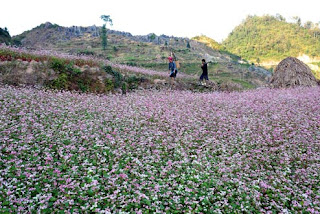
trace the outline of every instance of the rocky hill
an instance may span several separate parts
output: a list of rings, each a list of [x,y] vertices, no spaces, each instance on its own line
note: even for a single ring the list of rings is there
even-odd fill
[[[191,39],[162,35],[156,35],[152,33],[147,35],[134,36],[130,33],[111,30],[108,30],[108,44],[107,49],[104,53],[101,49],[100,33],[101,27],[94,26],[84,27],[75,26],[69,27],[64,27],[48,22],[25,32],[13,38],[18,41],[25,47],[30,47],[39,49],[47,49],[72,53],[90,54],[95,55],[124,63],[135,63],[166,62],[167,57],[172,50],[175,53],[180,61],[197,62],[202,58],[213,59],[218,62],[231,62],[232,58],[227,54],[222,53],[209,47],[202,43]]]
[[[204,58],[208,61],[212,62],[209,66],[209,78],[219,83],[232,82],[240,85],[244,88],[252,88],[261,86],[267,84],[268,80],[271,76],[270,72],[262,68],[255,67],[248,63],[241,60],[241,58],[224,50],[212,48],[209,44],[201,40],[184,38],[164,35],[156,35],[152,33],[147,35],[134,36],[131,33],[112,30],[108,30],[108,43],[106,51],[102,50],[100,33],[102,28],[97,26],[81,27],[77,26],[65,27],[47,22],[21,34],[12,38],[21,46],[29,49],[42,50],[48,50],[60,53],[66,53],[74,55],[85,55],[90,57],[108,60],[112,63],[121,64],[151,69],[163,72],[167,72],[168,66],[167,58],[173,51],[179,61],[181,66],[179,70],[180,75],[185,74],[197,79],[201,75],[200,61]]]

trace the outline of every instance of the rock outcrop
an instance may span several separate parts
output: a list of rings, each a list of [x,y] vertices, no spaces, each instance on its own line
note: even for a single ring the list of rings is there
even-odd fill
[[[280,62],[276,68],[271,79],[270,83],[272,87],[277,88],[282,88],[300,86],[316,86],[318,85],[317,81],[309,67],[301,61],[296,58],[292,57],[288,57]]]

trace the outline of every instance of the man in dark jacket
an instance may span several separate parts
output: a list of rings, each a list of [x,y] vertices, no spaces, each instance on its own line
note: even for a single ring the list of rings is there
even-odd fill
[[[206,83],[209,79],[208,78],[208,73],[207,64],[205,60],[206,59],[202,59],[202,63],[201,67],[202,69],[202,73],[200,77],[200,83],[204,85],[206,85]],[[205,81],[203,84],[203,79],[205,79]]]

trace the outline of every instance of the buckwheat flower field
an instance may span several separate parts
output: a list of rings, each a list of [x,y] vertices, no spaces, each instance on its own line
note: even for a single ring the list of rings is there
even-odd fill
[[[69,92],[58,92],[0,86],[0,213],[87,213],[91,212],[106,213],[295,213],[320,213],[320,88],[299,88],[282,90],[264,89],[244,92],[224,93],[198,93],[175,91],[147,91],[131,93],[124,96],[118,95],[108,95],[80,94]]]

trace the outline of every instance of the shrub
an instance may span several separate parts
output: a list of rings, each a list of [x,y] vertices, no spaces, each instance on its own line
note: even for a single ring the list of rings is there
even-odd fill
[[[71,62],[67,64],[64,66],[64,71],[66,71],[70,73],[72,73],[74,68],[73,65],[73,63]]]
[[[141,78],[140,78],[136,76],[129,76],[126,80],[126,81],[128,85],[128,89],[132,90],[133,89],[137,89],[140,82],[141,82]]]
[[[109,79],[105,79],[104,83],[105,85],[105,89],[108,93],[108,91],[112,91],[114,87],[113,81]]]
[[[71,62],[65,66],[65,70],[69,75],[74,76],[79,76],[82,72],[79,68],[75,68],[73,63]]]
[[[83,92],[87,92],[89,88],[90,84],[91,83],[87,80],[79,79],[78,81],[78,85],[79,89]]]
[[[122,94],[126,94],[128,87],[126,82],[123,82],[121,88]]]
[[[94,51],[89,50],[85,49],[86,50],[79,50],[77,51],[77,55],[84,55],[91,56],[95,55]]]
[[[78,76],[83,72],[78,68],[73,68],[72,70],[72,74],[76,76]]]
[[[66,70],[66,68],[64,60],[57,58],[52,58],[49,63],[49,67],[53,69],[53,70],[57,72],[62,73]]]
[[[103,69],[103,71],[104,69],[106,73],[107,71],[107,73],[112,75],[112,73],[113,71],[111,66],[107,65],[108,66],[104,66]]]
[[[121,83],[123,79],[123,77],[120,72],[113,70],[111,66],[107,65],[108,66],[104,66],[103,69],[104,70],[109,74],[113,76],[114,80],[114,87],[117,88],[121,86]]]
[[[126,65],[133,66],[137,66],[137,63],[133,62],[127,62]]]
[[[67,89],[68,87],[68,78],[67,74],[63,73],[59,75],[58,78],[52,81],[52,88],[57,89]]]

